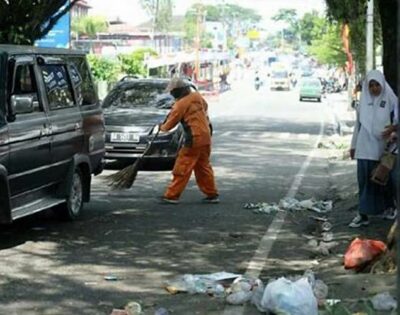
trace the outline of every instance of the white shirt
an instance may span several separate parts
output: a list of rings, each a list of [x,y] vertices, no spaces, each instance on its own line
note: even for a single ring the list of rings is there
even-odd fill
[[[357,118],[354,130],[351,144],[351,148],[355,150],[355,159],[361,159],[379,161],[383,153],[385,148],[386,142],[381,135],[373,134],[367,130],[364,126],[360,124],[359,119],[359,114],[357,108]],[[398,122],[397,104],[391,103],[393,104],[387,104],[389,112],[394,111],[394,120],[393,124]],[[374,112],[379,116],[384,116],[380,112],[381,109],[377,107]],[[386,124],[390,124],[390,117],[388,117],[388,123]]]

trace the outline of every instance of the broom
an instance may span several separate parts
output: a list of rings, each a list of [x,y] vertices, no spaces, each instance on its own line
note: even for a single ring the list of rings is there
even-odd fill
[[[139,170],[143,163],[143,159],[150,149],[154,141],[157,137],[160,131],[160,128],[158,128],[157,132],[151,140],[150,140],[141,156],[136,159],[134,163],[128,166],[114,174],[110,175],[105,179],[108,181],[108,185],[114,189],[127,189],[131,187],[136,179]]]

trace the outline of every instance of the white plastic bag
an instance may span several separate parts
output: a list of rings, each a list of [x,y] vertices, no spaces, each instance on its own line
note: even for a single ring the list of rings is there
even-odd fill
[[[283,277],[269,283],[265,289],[261,303],[263,308],[275,313],[291,315],[318,315],[318,311],[317,300],[314,295],[310,284],[306,277],[293,282]]]
[[[397,301],[391,296],[389,292],[385,292],[375,295],[372,299],[371,297],[371,301],[375,310],[382,311],[388,311],[397,309]]]

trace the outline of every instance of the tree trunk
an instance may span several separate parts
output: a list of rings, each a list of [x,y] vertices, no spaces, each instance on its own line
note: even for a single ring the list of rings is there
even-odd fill
[[[397,96],[397,92],[398,72],[397,73],[398,64],[397,43],[398,21],[398,5],[397,0],[380,0],[378,2],[382,28],[383,54],[383,62],[384,72],[386,80],[390,85]]]

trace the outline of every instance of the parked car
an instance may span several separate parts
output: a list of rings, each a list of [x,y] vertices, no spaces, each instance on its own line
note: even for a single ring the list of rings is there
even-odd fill
[[[142,155],[149,142],[154,136],[157,131],[158,124],[164,121],[174,102],[174,98],[170,94],[165,91],[168,84],[169,80],[165,79],[139,79],[131,78],[122,80],[111,90],[104,100],[102,107],[105,118],[106,132],[106,153],[105,157],[107,161],[134,162],[135,159]],[[183,129],[180,123],[174,129],[168,132],[160,133],[153,143],[150,150],[144,158],[143,169],[162,170],[172,169],[178,151],[181,147],[183,143]]]
[[[100,173],[103,167],[104,145],[104,120],[89,68],[84,53],[76,51],[57,49],[49,49],[21,46],[0,45],[0,223],[6,223],[42,210],[55,207],[58,213],[68,219],[76,219],[80,213],[84,202],[88,202],[90,198],[91,175]]]
[[[322,93],[322,86],[320,80],[317,78],[303,78],[303,79],[300,84],[299,100],[302,101],[307,98],[308,99],[315,99],[319,102],[321,101]]]

